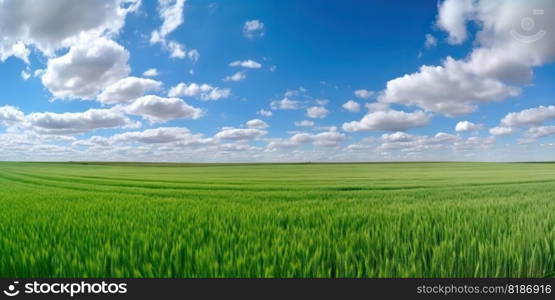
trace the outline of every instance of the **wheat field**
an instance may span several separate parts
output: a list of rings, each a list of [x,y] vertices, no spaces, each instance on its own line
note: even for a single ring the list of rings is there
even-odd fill
[[[0,277],[344,277],[555,277],[555,164],[541,163],[406,163],[372,164],[272,164],[230,165],[103,163],[0,163]]]

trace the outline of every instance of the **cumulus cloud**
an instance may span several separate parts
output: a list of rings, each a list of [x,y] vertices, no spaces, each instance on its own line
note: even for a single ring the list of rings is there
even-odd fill
[[[265,34],[265,24],[258,20],[248,20],[250,21],[246,21],[243,27],[243,32],[244,36],[250,39],[254,39],[256,38],[263,37]]]
[[[295,110],[300,108],[300,105],[298,101],[289,99],[290,98],[285,97],[281,100],[276,100],[271,102],[270,105],[273,110]]]
[[[513,112],[506,115],[501,121],[501,125],[508,127],[517,126],[528,126],[539,125],[547,121],[555,120],[555,106],[552,105],[548,106],[541,106],[534,108],[526,109],[519,112]]]
[[[519,88],[509,86],[495,79],[479,76],[466,70],[464,62],[457,61],[449,56],[441,66],[422,66],[419,72],[411,74],[389,81],[385,90],[379,99],[383,103],[396,103],[411,106],[417,106],[426,110],[443,114],[449,116],[457,116],[467,114],[477,110],[477,104],[503,100],[520,94]]]
[[[437,24],[440,28],[449,33],[449,43],[454,44],[459,44],[463,42],[467,39],[467,22],[474,16],[474,0],[449,0],[443,2],[440,7]]]
[[[555,120],[555,106],[552,105],[548,106],[542,106],[526,109],[519,112],[514,112],[508,113],[500,122],[500,126],[489,129],[490,135],[497,136],[510,135],[516,132],[519,127],[529,127],[525,134],[526,139],[519,140],[519,143],[529,143],[534,141],[535,139],[552,135],[552,126],[541,126],[546,122]]]
[[[428,151],[429,152],[445,149],[454,146],[454,144],[463,142],[463,139],[455,135],[440,132],[432,136],[418,136],[412,135],[402,132],[397,132],[389,134],[383,134],[379,140],[378,139],[379,144],[377,148],[380,151],[401,151],[406,153],[410,152],[415,153]]]
[[[181,127],[158,127],[160,128],[149,129],[142,131],[131,131],[118,134],[109,137],[99,136],[93,136],[87,139],[74,141],[71,146],[92,148],[95,152],[100,152],[104,150],[112,152],[122,149],[138,149],[136,148],[125,148],[134,144],[142,144],[150,146],[163,147],[169,147],[168,149],[178,150],[184,147],[207,146],[214,144],[213,138],[204,138],[202,134],[193,134],[189,129]],[[160,151],[165,148],[155,148]]]
[[[10,126],[16,123],[20,122],[24,120],[24,113],[19,110],[19,108],[12,106],[6,105],[8,106],[1,106],[0,109],[0,124],[6,126]]]
[[[70,113],[55,113],[51,112],[37,113],[31,113],[25,117],[25,126],[39,133],[48,134],[67,135],[84,133],[100,129],[123,128],[135,128],[140,127],[141,123],[130,120],[119,108],[113,108],[111,109],[91,109],[84,112]]]
[[[230,140],[253,140],[258,139],[267,134],[267,131],[261,129],[253,128],[243,128],[225,127],[214,136],[219,139]]]
[[[89,138],[84,140],[77,140],[72,143],[72,146],[81,147],[108,147],[112,144],[109,138],[102,136],[93,136]]]
[[[492,128],[489,131],[490,134],[494,136],[502,136],[514,134],[515,130],[513,127],[509,127],[500,126]]]
[[[130,71],[128,64],[129,55],[128,51],[114,41],[104,38],[92,39],[94,40],[87,39],[72,47],[65,55],[55,58],[48,59],[47,68],[41,78],[43,84],[52,94],[55,98],[64,99],[94,99],[99,92],[111,84],[128,75]]]
[[[348,101],[342,105],[342,108],[350,112],[351,112],[355,113],[360,111],[360,105],[359,103],[352,100],[350,100]]]
[[[328,147],[335,147],[340,145],[346,138],[345,134],[339,132],[336,127],[331,127],[330,130],[316,134],[312,136],[313,144],[313,145],[317,146]]]
[[[306,115],[307,116],[311,118],[317,118],[322,119],[326,117],[327,116],[329,112],[325,107],[321,106],[315,106],[307,108]]]
[[[293,124],[296,126],[299,127],[312,127],[314,126],[314,122],[309,120],[303,120],[301,121],[297,121]]]
[[[468,156],[491,148],[495,143],[495,137],[481,137],[475,136],[465,139],[457,135],[440,132],[434,135],[413,135],[403,132],[394,132],[396,133],[384,134],[378,138],[368,139],[362,143],[349,145],[346,149],[350,152],[356,152],[376,155],[376,159],[408,160],[418,160],[422,159],[431,160],[448,160],[452,159],[459,160],[461,155]]]
[[[179,83],[179,84],[171,88],[167,96],[174,97],[195,97],[205,101],[209,101],[210,100],[215,101],[227,98],[231,95],[231,90],[227,88],[220,88],[205,84],[190,83],[188,85],[184,83]]]
[[[247,127],[251,128],[260,129],[265,129],[269,127],[269,125],[265,122],[259,119],[254,119],[252,120],[251,120],[246,123]]]
[[[223,81],[230,82],[238,82],[243,80],[246,79],[246,72],[244,71],[239,71],[232,75],[228,76],[223,79]]]
[[[315,146],[326,147],[335,147],[339,146],[342,142],[346,140],[346,135],[338,131],[336,127],[332,127],[327,131],[321,132],[317,134],[305,133],[299,133],[295,134],[288,139],[273,139],[268,142],[267,147],[268,151],[273,151],[281,149],[298,147],[302,145],[311,143]]]
[[[145,77],[155,77],[159,76],[159,73],[157,69],[156,68],[152,68],[147,70],[141,74]]]
[[[10,57],[16,57],[22,60],[26,63],[28,64],[30,63],[28,57],[30,55],[30,51],[27,47],[23,42],[18,41],[8,46],[1,44],[0,45],[0,61],[3,62]]]
[[[32,0],[5,0],[0,2],[0,48],[0,60],[3,61],[12,55],[28,62],[27,58],[30,53],[28,47],[33,46],[47,56],[53,56],[57,50],[75,45],[82,36],[94,37],[107,36],[113,36],[119,33],[125,22],[126,15],[137,10],[140,4],[140,0],[84,0],[80,1],[66,0],[37,1]]]
[[[362,99],[368,99],[374,95],[375,93],[372,91],[364,89],[358,89],[360,90],[355,90],[354,93],[355,96]]]
[[[258,111],[257,110],[257,114],[262,116],[265,117],[271,117],[273,115],[272,111],[262,109]]]
[[[430,115],[429,115],[422,111],[417,111],[410,113],[393,110],[386,110],[382,111],[377,111],[371,112],[366,115],[359,121],[348,122],[343,124],[343,130],[348,132],[369,131],[404,131],[413,128],[426,126],[430,120]]]
[[[239,61],[235,61],[230,63],[229,66],[234,67],[240,67],[252,69],[259,69],[263,66],[261,64],[255,61],[248,59],[250,60]]]
[[[165,122],[176,119],[197,119],[202,117],[203,113],[201,109],[193,107],[189,105],[181,99],[177,98],[167,98],[151,95],[147,95],[136,100],[126,108],[127,112],[132,114],[139,115],[146,119],[152,123]]]
[[[456,124],[455,131],[458,132],[471,132],[480,130],[482,127],[482,125],[473,123],[468,121],[461,121]]]
[[[107,87],[97,98],[102,104],[114,104],[130,102],[144,95],[148,91],[155,91],[160,89],[162,85],[161,82],[149,79],[134,77],[127,77],[116,82]]]
[[[475,111],[478,104],[496,101],[500,101],[520,94],[522,85],[530,84],[533,76],[533,68],[555,60],[555,35],[535,36],[524,30],[522,21],[531,15],[534,10],[540,8],[546,11],[555,11],[555,2],[546,0],[514,1],[458,0],[448,0],[441,3],[438,19],[438,26],[449,34],[449,41],[454,44],[463,43],[468,37],[467,24],[471,22],[479,27],[473,49],[468,56],[460,60],[447,57],[440,66],[422,66],[419,72],[391,80],[380,98],[382,102],[413,105],[449,116],[463,115]],[[536,29],[541,34],[541,28],[555,28],[555,19],[545,16],[534,16]]]
[[[530,128],[529,128],[525,135],[528,138],[534,139],[541,138],[553,135],[555,135],[555,126],[534,126]]]
[[[159,144],[179,142],[191,145],[195,144],[198,145],[208,144],[212,140],[203,138],[201,134],[192,134],[189,129],[180,127],[160,127],[162,128],[149,129],[142,131],[127,132],[110,137],[108,141],[111,143],[127,143],[132,142],[148,144]]]

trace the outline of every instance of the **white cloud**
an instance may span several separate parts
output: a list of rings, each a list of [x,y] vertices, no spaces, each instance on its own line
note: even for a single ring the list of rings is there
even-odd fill
[[[125,103],[136,99],[144,95],[148,91],[155,91],[160,89],[162,85],[161,82],[149,79],[134,77],[127,77],[116,82],[107,87],[98,97],[97,99],[104,104],[112,104]]]
[[[308,90],[307,89],[303,87],[299,87],[298,89],[288,90],[284,93],[284,96],[287,97],[291,97],[300,96],[306,94]]]
[[[92,99],[96,98],[97,93],[111,84],[128,75],[130,71],[128,64],[129,54],[123,47],[111,40],[101,38],[91,40],[84,40],[79,44],[72,47],[67,54],[56,58],[48,59],[47,68],[42,77],[42,83],[56,98],[63,99]]]
[[[534,139],[541,138],[553,135],[555,135],[555,126],[534,126],[530,128],[529,128],[527,132],[526,133],[526,137]]]
[[[394,132],[396,133],[387,134],[383,134],[381,138],[382,141],[387,143],[391,143],[406,142],[413,140],[414,136],[404,132]]]
[[[157,69],[153,68],[147,70],[141,74],[145,77],[155,77],[159,76],[159,73]]]
[[[160,144],[180,142],[189,145],[198,145],[209,144],[212,140],[202,138],[202,135],[198,134],[192,134],[189,129],[180,127],[160,127],[162,128],[148,129],[144,131],[127,132],[113,136],[107,141],[110,143],[123,143],[134,142],[148,144]]]
[[[317,134],[312,136],[313,141],[313,145],[318,146],[329,147],[333,147],[340,146],[338,145],[346,139],[346,138],[345,134],[338,132],[336,128],[332,127],[329,131],[323,132]]]
[[[430,116],[422,111],[418,111],[410,113],[393,110],[387,110],[385,111],[379,111],[371,112],[366,115],[359,121],[355,121],[343,124],[343,130],[348,132],[369,131],[404,131],[413,128],[426,126],[430,120]]]
[[[260,129],[265,129],[269,127],[269,125],[265,122],[259,119],[254,119],[252,120],[251,120],[246,123],[247,127],[251,128]]]
[[[24,117],[24,113],[19,110],[19,108],[7,105],[8,106],[1,106],[0,109],[0,124],[5,126],[9,126],[19,122],[23,121]]]
[[[33,74],[34,77],[40,77],[44,74],[45,70],[43,69],[38,69],[34,71]]]
[[[540,8],[546,11],[555,11],[555,2],[547,0],[513,1],[463,0],[447,0],[441,4],[438,19],[438,26],[449,33],[449,41],[454,44],[460,44],[468,38],[467,23],[471,22],[479,28],[473,44],[474,48],[468,56],[460,60],[447,57],[441,66],[423,66],[418,73],[408,75],[389,81],[380,101],[384,102],[418,106],[424,109],[452,116],[467,114],[477,109],[478,104],[503,100],[520,94],[522,85],[530,84],[533,76],[533,68],[555,60],[555,35],[542,34],[542,28],[555,28],[555,19],[547,16],[534,16],[535,31],[526,33],[522,21],[531,16],[534,10]],[[537,32],[542,36],[532,35]]]
[[[167,36],[176,30],[184,21],[183,12],[186,0],[158,0],[158,12],[162,22],[160,28],[151,32],[150,39],[150,44],[161,44],[170,54],[170,58],[183,59],[187,57],[194,62],[198,61],[200,54],[195,48],[187,52],[185,45],[182,44],[175,40],[168,40]]]
[[[56,134],[63,135],[84,133],[100,129],[121,128],[135,128],[140,127],[140,123],[132,121],[118,108],[110,109],[91,109],[84,112],[70,113],[54,113],[50,112],[38,113],[31,113],[25,117],[25,126],[39,133],[48,134]]]
[[[253,128],[243,128],[225,127],[214,136],[219,139],[232,140],[253,140],[258,139],[267,134],[268,133],[264,130]]]
[[[555,120],[555,106],[551,105],[549,106],[540,106],[536,108],[532,108],[528,109],[518,112],[513,112],[506,115],[501,121],[501,125],[506,127],[519,126],[524,126],[539,125],[546,121]]]
[[[128,106],[126,110],[129,113],[141,116],[148,120],[152,123],[165,122],[176,119],[197,119],[203,116],[202,110],[191,106],[179,98],[164,98],[152,95],[148,95],[138,99]]]
[[[342,108],[350,112],[351,112],[355,113],[360,111],[360,105],[359,103],[352,100],[350,100],[348,101],[342,105]]]
[[[234,82],[238,82],[243,80],[246,79],[246,72],[244,71],[239,71],[232,75],[225,77],[223,81],[230,82],[230,81]]]
[[[175,41],[171,41],[166,44],[164,44],[167,48],[170,53],[170,58],[174,58],[181,59],[185,58],[187,56],[187,52],[184,45],[181,44]]]
[[[482,127],[482,125],[473,123],[468,121],[461,121],[456,124],[455,131],[458,132],[471,132],[480,130]]]
[[[437,46],[437,40],[434,36],[430,34],[426,34],[425,39],[425,47],[429,49],[429,48],[433,48],[433,47]]]
[[[416,136],[401,132],[397,132],[389,134],[384,134],[379,138],[368,142],[376,144],[374,148],[370,148],[366,145],[355,144],[353,147],[348,148],[355,150],[372,150],[372,151],[386,156],[396,152],[404,153],[406,155],[413,155],[416,153],[427,153],[425,154],[437,153],[437,151],[453,148],[455,144],[463,142],[463,139],[455,135],[440,132],[432,136]]]
[[[240,67],[254,69],[259,69],[263,66],[261,64],[255,61],[248,59],[250,60],[239,61],[235,61],[230,63],[229,66],[234,67]]]
[[[313,127],[315,123],[313,121],[307,120],[301,120],[303,121],[298,121],[294,123],[295,126],[300,127]]]
[[[402,132],[397,132],[390,134],[383,134],[379,140],[377,140],[378,144],[376,150],[379,152],[386,152],[399,151],[406,154],[415,153],[436,153],[437,151],[449,149],[449,148],[461,150],[476,147],[476,141],[481,140],[480,138],[472,137],[466,140],[456,135],[440,132],[432,136],[418,136],[412,135]]]
[[[495,142],[495,137],[492,136],[484,138],[476,136],[474,136],[465,140],[463,139],[455,142],[453,146],[454,150],[459,151],[469,151],[482,150],[490,148]]]
[[[0,61],[4,60],[11,56],[16,56],[25,61],[30,53],[28,46],[33,46],[47,56],[53,56],[57,50],[75,45],[79,40],[81,36],[95,37],[104,36],[116,36],[124,25],[126,15],[137,10],[140,0],[83,0],[79,1],[67,0],[38,1],[32,0],[5,0],[0,2],[0,30],[2,38],[0,42]]]
[[[7,45],[0,44],[0,62],[4,62],[7,59],[12,56],[18,58],[22,60],[26,63],[28,64],[30,63],[28,57],[30,55],[30,51],[24,43],[20,41],[16,42],[15,42],[10,45],[6,46]]]
[[[188,85],[184,83],[179,83],[179,84],[171,88],[167,96],[174,97],[196,97],[202,100],[207,101],[211,100],[214,101],[227,98],[231,95],[231,90],[227,88],[221,88],[210,86],[212,85],[204,84],[191,83]]]
[[[317,118],[321,119],[325,118],[328,114],[329,112],[325,107],[321,106],[315,106],[307,108],[306,115],[311,118]]]
[[[552,131],[555,126],[541,126],[543,123],[555,120],[555,106],[551,105],[549,106],[541,106],[523,110],[519,112],[512,112],[507,114],[501,121],[499,126],[489,130],[490,134],[496,136],[509,135],[515,133],[519,127],[530,127],[525,134],[526,139],[519,140],[520,144],[533,142],[538,138],[552,135],[554,132]]]
[[[500,127],[495,127],[490,129],[489,132],[491,135],[498,136],[510,135],[514,133],[515,131],[516,130],[512,127],[508,127],[498,126]]]
[[[180,26],[184,22],[183,13],[184,6],[186,1],[184,0],[158,0],[158,9],[159,15],[163,22],[161,26],[158,30],[152,31],[150,41],[152,44],[165,41],[166,37]]]
[[[372,91],[364,89],[361,89],[354,91],[354,95],[359,98],[364,99],[368,99],[374,95],[375,93]]]
[[[368,110],[369,112],[382,111],[386,111],[390,110],[390,105],[386,103],[376,102],[372,103],[366,103],[365,106]]]
[[[81,147],[79,146],[88,147],[108,147],[112,144],[109,138],[102,136],[93,136],[88,139],[84,140],[77,140],[72,143],[72,146]]]
[[[464,63],[448,57],[441,66],[422,66],[419,72],[403,76],[388,82],[386,89],[379,98],[380,102],[389,103],[396,103],[411,106],[417,106],[429,111],[441,113],[448,116],[456,116],[471,113],[477,109],[477,104],[503,100],[503,99],[520,95],[520,89],[509,86],[497,80],[483,77],[467,72]]]
[[[285,97],[281,100],[271,101],[270,105],[273,110],[295,110],[300,108],[299,103],[298,101],[289,99],[290,98]]]
[[[271,117],[273,115],[272,111],[262,109],[258,111],[257,114],[265,117]]]
[[[291,148],[300,146],[304,144],[312,143],[314,146],[327,147],[335,147],[339,146],[342,142],[346,140],[345,134],[338,132],[337,127],[332,127],[327,131],[316,134],[304,133],[299,133],[295,134],[288,139],[273,139],[268,142],[267,148],[269,151],[273,151],[286,148]]]
[[[187,56],[191,61],[196,62],[200,59],[200,53],[197,49],[193,49],[187,52]]]
[[[265,24],[258,20],[249,20],[244,24],[243,28],[243,32],[244,36],[250,39],[258,38],[259,37],[263,37],[265,34]]]
[[[31,74],[28,72],[24,70],[22,70],[20,76],[21,74],[21,78],[26,81],[27,80],[31,77]]]
[[[329,104],[329,100],[325,99],[315,99],[315,103],[319,106],[324,106],[328,104]]]
[[[438,20],[437,23],[439,27],[449,33],[449,43],[454,44],[459,44],[463,42],[467,39],[467,35],[466,23],[473,17],[474,11],[474,0],[447,0],[442,3],[439,10]]]

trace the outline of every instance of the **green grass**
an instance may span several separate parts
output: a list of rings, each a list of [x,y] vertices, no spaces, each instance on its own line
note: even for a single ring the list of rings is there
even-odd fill
[[[555,273],[555,164],[419,163],[365,164],[220,165],[0,163],[0,276],[5,277],[553,277]]]

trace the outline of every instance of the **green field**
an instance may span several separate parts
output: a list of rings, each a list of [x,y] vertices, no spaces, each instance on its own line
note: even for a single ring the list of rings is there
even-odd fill
[[[297,164],[223,165],[0,163],[0,277],[506,277],[555,277],[555,164],[422,163],[370,164]]]

